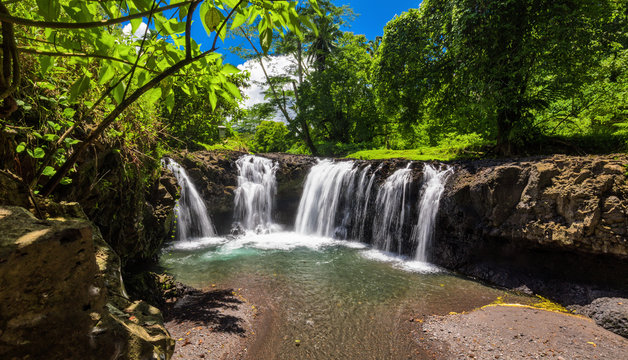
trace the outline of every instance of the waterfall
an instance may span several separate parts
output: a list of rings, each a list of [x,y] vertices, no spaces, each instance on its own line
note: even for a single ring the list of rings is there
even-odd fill
[[[273,224],[272,219],[273,203],[277,188],[275,175],[277,168],[277,164],[271,160],[266,158],[249,155],[244,155],[237,160],[236,164],[238,171],[238,187],[235,194],[235,217],[237,225],[246,230],[255,230],[257,233],[270,231]]]
[[[407,201],[409,196],[410,187],[412,180],[412,171],[409,163],[406,168],[397,170],[387,178],[378,191],[376,199],[375,217],[373,220],[373,243],[375,247],[387,251],[392,251],[395,240],[397,242],[396,247],[397,252],[401,253],[404,227],[408,213],[408,205]]]
[[[381,184],[377,190],[375,199],[371,202],[371,195],[374,191],[375,180],[383,165],[374,170],[370,164],[362,167],[351,161],[334,162],[329,160],[321,160],[317,165],[313,166],[307,177],[299,206],[295,227],[299,233],[344,239],[350,239],[371,243],[375,248],[389,252],[403,253],[413,245],[417,246],[414,259],[425,262],[433,234],[440,199],[444,189],[446,180],[453,170],[447,167],[439,171],[433,165],[425,164],[423,178],[420,189],[414,190],[411,163],[402,169],[398,169]],[[414,201],[418,194],[417,221],[413,219]]]
[[[169,158],[163,158],[162,165],[172,171],[177,180],[180,190],[180,196],[176,203],[174,210],[176,218],[176,240],[186,240],[194,238],[199,238],[215,236],[215,230],[208,214],[207,209],[197,190],[189,178],[185,170],[180,164]]]
[[[329,160],[321,160],[318,164],[312,167],[307,177],[298,210],[295,226],[297,232],[305,234],[334,237],[336,230],[336,218],[339,205],[342,201],[342,196],[343,192],[347,187],[352,186],[357,169],[353,169],[355,162],[347,161],[333,162]],[[345,194],[349,194],[348,190]]]
[[[370,170],[371,164],[364,169],[360,182],[360,192],[358,196],[360,200],[356,204],[358,211],[356,215],[356,222],[352,234],[354,239],[360,240],[364,240],[364,236],[370,198],[372,188],[376,175],[384,164],[380,164],[376,170],[371,175],[368,182],[368,185],[364,188],[364,183],[368,170]]]
[[[453,171],[451,168],[447,167],[443,170],[438,170],[430,164],[425,164],[423,176],[423,191],[419,205],[418,220],[412,231],[412,238],[417,246],[415,254],[415,259],[420,261],[427,262],[428,258],[428,250],[432,239],[436,216],[438,211],[440,199],[445,187],[446,180]]]

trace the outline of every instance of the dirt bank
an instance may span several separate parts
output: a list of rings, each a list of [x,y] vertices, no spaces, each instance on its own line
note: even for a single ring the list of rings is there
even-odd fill
[[[464,314],[428,317],[423,325],[422,336],[441,353],[450,353],[450,359],[537,359],[543,358],[560,359],[625,359],[628,348],[628,340],[599,327],[590,319],[573,315],[520,306],[489,306]]]
[[[265,306],[257,306],[258,302],[262,295],[252,288],[232,288],[214,284],[212,287],[201,290],[188,288],[185,294],[174,303],[168,306],[165,326],[176,341],[175,351],[172,359],[241,359],[250,358],[249,350],[256,339],[256,330],[265,328],[272,317],[272,312],[267,310]]]

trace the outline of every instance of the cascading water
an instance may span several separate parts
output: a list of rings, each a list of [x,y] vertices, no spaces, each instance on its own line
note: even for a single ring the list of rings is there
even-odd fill
[[[361,177],[360,182],[359,191],[360,191],[358,196],[360,201],[356,204],[358,211],[355,217],[356,221],[353,230],[352,235],[354,239],[364,239],[366,221],[372,187],[377,173],[381,169],[382,165],[381,163],[380,165],[371,175],[366,188],[364,188],[364,181],[366,178],[367,173],[370,169],[370,165],[365,168]]]
[[[396,247],[397,252],[401,253],[404,227],[409,210],[407,200],[409,196],[410,187],[412,180],[412,170],[410,169],[411,163],[406,168],[397,170],[391,175],[386,180],[381,186],[377,193],[374,223],[373,226],[373,243],[375,247],[388,252],[393,250],[393,246],[395,241],[397,242]]]
[[[216,233],[210,218],[206,207],[198,192],[182,166],[170,158],[164,158],[161,165],[168,168],[174,174],[181,189],[179,198],[177,201],[174,209],[176,218],[176,240],[186,240],[194,238],[213,237]]]
[[[238,187],[235,194],[235,216],[237,224],[245,230],[255,230],[257,233],[270,231],[273,226],[272,215],[274,197],[276,193],[276,176],[277,164],[271,160],[266,158],[249,155],[244,155],[237,160],[236,163],[238,170]]]
[[[425,262],[433,234],[440,198],[443,193],[446,179],[453,170],[446,168],[441,171],[426,163],[421,188],[419,192],[418,217],[416,225],[412,226],[413,200],[416,195],[411,196],[412,176],[411,162],[405,168],[397,170],[379,186],[375,199],[371,202],[371,195],[374,191],[375,179],[383,164],[373,171],[371,164],[361,168],[351,161],[333,162],[329,160],[322,160],[309,171],[299,206],[295,227],[299,233],[345,239],[349,239],[372,243],[375,248],[389,252],[402,253],[414,243],[416,247],[415,259]],[[370,206],[374,214],[371,218]]]
[[[436,216],[438,211],[440,199],[444,191],[446,180],[453,171],[450,167],[446,167],[442,170],[438,170],[430,164],[425,164],[423,176],[423,191],[419,205],[418,218],[418,223],[413,227],[412,237],[417,245],[415,255],[415,259],[424,262],[428,261],[428,251],[432,239]]]
[[[337,210],[339,205],[344,188],[351,184],[356,172],[353,168],[354,164],[352,161],[347,161],[333,162],[329,160],[321,160],[318,164],[312,167],[307,177],[298,210],[295,226],[297,232],[304,234],[333,237],[335,235]]]

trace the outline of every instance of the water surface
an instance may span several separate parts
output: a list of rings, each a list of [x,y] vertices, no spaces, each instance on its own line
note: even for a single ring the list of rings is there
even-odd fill
[[[384,359],[429,358],[422,345],[420,322],[409,321],[430,315],[466,311],[492,302],[500,296],[514,302],[530,302],[530,300],[456,276],[425,263],[410,261],[368,248],[363,244],[286,232],[261,235],[249,234],[234,239],[210,238],[177,243],[162,256],[161,262],[180,282],[201,288],[216,284],[232,287],[254,287],[266,296],[266,309],[272,309],[275,317],[270,326],[258,335],[251,358],[260,359]],[[300,345],[296,347],[295,340],[300,340]]]

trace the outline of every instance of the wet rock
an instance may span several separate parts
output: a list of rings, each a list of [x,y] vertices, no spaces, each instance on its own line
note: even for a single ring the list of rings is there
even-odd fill
[[[572,308],[572,310],[592,318],[598,325],[623,337],[628,338],[628,299],[624,298],[599,298],[594,300],[591,304],[583,306],[577,306]]]
[[[432,259],[440,265],[509,288],[524,286],[534,293],[545,295],[566,304],[585,304],[601,296],[624,296],[628,271],[628,180],[624,166],[628,161],[627,155],[588,156],[554,156],[516,160],[488,160],[455,162],[456,170],[449,182],[441,201],[437,223]]]

